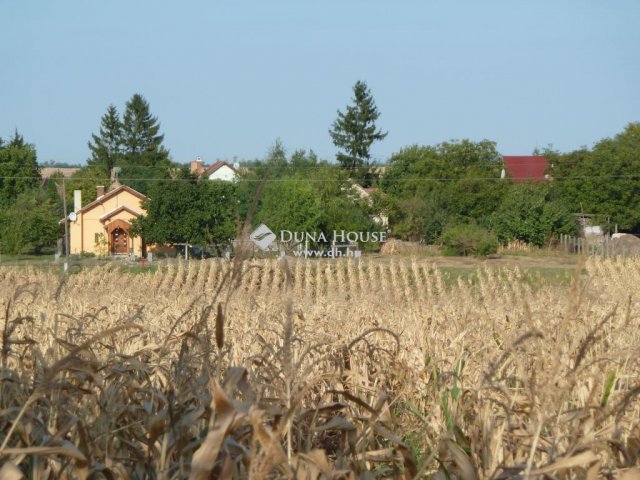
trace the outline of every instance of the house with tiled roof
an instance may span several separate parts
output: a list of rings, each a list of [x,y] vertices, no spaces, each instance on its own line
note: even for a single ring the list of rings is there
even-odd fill
[[[197,160],[191,162],[190,167],[190,172],[201,178],[206,178],[210,180],[215,180],[232,181],[236,179],[238,175],[238,173],[236,169],[225,161],[219,161],[208,167],[204,166],[202,161],[198,156]]]
[[[69,245],[71,254],[93,253],[99,255],[133,255],[141,257],[145,255],[146,246],[143,239],[132,236],[130,230],[133,220],[146,213],[141,203],[148,199],[145,195],[127,186],[116,182],[111,187],[109,191],[105,192],[105,186],[97,186],[97,198],[86,205],[82,206],[82,192],[78,190],[74,191],[74,210],[67,218],[69,225]]]

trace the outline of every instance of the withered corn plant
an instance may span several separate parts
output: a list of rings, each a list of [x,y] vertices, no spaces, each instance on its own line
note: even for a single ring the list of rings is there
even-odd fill
[[[307,260],[254,260],[242,254],[233,262],[211,260],[162,264],[156,272],[133,276],[108,266],[81,271],[62,280],[50,272],[0,268],[0,478],[164,478],[279,478],[314,479],[345,478],[638,478],[640,450],[640,259],[588,259],[571,282],[553,281],[515,269],[481,268],[469,276],[454,278],[423,259],[398,258],[323,261]]]

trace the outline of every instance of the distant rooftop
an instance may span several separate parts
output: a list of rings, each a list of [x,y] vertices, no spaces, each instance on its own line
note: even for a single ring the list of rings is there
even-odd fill
[[[546,158],[542,156],[503,156],[506,172],[514,181],[540,181],[546,179],[545,174],[548,164],[548,162]]]

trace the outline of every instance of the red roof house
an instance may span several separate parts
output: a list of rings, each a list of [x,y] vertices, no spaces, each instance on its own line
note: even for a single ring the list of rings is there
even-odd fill
[[[236,179],[238,173],[235,167],[232,166],[225,161],[219,161],[208,167],[204,167],[201,159],[199,158],[195,161],[191,162],[190,167],[191,173],[203,178],[207,178],[211,180],[220,180],[231,181]]]
[[[230,176],[232,180],[236,174],[236,169],[225,161],[218,161],[206,169],[202,174],[202,176],[212,179],[220,177],[220,179],[229,179],[225,177]]]
[[[515,181],[540,181],[545,180],[548,178],[545,173],[548,166],[548,162],[546,158],[542,156],[503,156],[506,173]]]

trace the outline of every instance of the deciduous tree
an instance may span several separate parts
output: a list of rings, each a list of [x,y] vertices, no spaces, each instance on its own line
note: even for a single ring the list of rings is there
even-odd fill
[[[46,190],[35,188],[19,194],[14,203],[0,211],[0,247],[4,253],[17,254],[32,253],[39,254],[46,247],[54,246],[61,233],[61,227],[58,223],[57,206],[48,196]]]
[[[16,131],[13,137],[7,143],[0,138],[0,207],[9,205],[14,202],[20,193],[27,191],[37,186],[41,179],[35,147],[31,144],[25,143],[24,138]]]
[[[612,138],[606,138],[596,143],[592,149],[583,148],[564,154],[547,150],[544,154],[554,166],[549,172],[555,180],[553,184],[555,192],[574,213],[586,213],[600,216],[597,222],[610,222],[610,228],[616,223],[620,229],[640,232],[640,210],[636,207],[640,196],[640,123],[629,123],[623,131]]]
[[[286,230],[295,231],[307,231],[312,232],[317,230],[322,212],[322,206],[319,195],[308,182],[294,176],[286,176],[269,180],[264,189],[261,207],[257,216],[257,223],[265,223],[274,231]]]
[[[494,142],[486,140],[476,142],[461,140],[441,143],[435,146],[413,146],[402,149],[391,157],[386,173],[379,183],[388,196],[390,224],[393,234],[409,240],[423,239],[430,243],[437,241],[446,225],[463,223],[472,220],[486,227],[490,216],[496,209],[511,182],[500,180],[501,160]]]
[[[501,242],[505,243],[511,240],[520,240],[541,247],[546,245],[554,237],[560,233],[569,234],[575,234],[576,226],[576,220],[567,204],[554,196],[553,186],[548,183],[536,183],[532,184],[515,184],[505,196],[496,211],[491,217],[490,226]]]
[[[326,161],[320,161],[312,151],[296,150],[288,157],[282,142],[277,141],[271,149],[263,162],[257,162],[249,172],[244,172],[238,184],[240,194],[242,215],[245,219],[250,207],[257,195],[258,207],[255,218],[251,219],[254,226],[264,221],[274,231],[281,229],[313,232],[339,230],[368,231],[375,228],[371,215],[370,206],[360,199],[346,171],[337,166]],[[260,193],[258,187],[265,177],[267,179]]]
[[[237,201],[234,183],[221,181],[198,180],[189,176],[188,172],[183,171],[181,178],[154,182],[149,193],[151,199],[142,203],[147,213],[135,221],[132,233],[143,236],[148,243],[166,244],[171,243],[187,243],[197,245],[226,245],[236,235]]]

